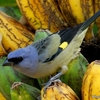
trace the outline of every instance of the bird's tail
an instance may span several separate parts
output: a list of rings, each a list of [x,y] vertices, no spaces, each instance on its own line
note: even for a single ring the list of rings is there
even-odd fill
[[[77,35],[81,33],[83,31],[92,23],[100,16],[100,11],[98,11],[98,12],[94,14],[94,15],[84,22],[80,28],[79,29],[77,33]]]

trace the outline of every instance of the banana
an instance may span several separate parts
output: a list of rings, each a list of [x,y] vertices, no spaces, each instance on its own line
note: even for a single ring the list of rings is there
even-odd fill
[[[93,0],[80,0],[80,2],[83,14],[84,14],[84,19],[86,20],[92,16],[93,16],[94,13]]]
[[[57,0],[58,2],[59,7],[63,16],[65,20],[68,24],[68,26],[72,27],[73,26],[77,25],[77,23],[75,17],[73,16],[73,12],[69,2],[71,1],[69,0]],[[74,1],[73,0],[73,2],[74,2]],[[75,2],[76,2],[76,1],[75,0]]]
[[[41,91],[41,100],[79,100],[79,99],[75,92],[67,85],[59,81],[54,80],[56,81],[52,82],[52,84],[48,87],[47,87],[46,91],[44,91],[44,87]]]
[[[81,99],[81,94],[82,80],[84,75],[86,71],[87,65],[88,67],[88,62],[84,56],[80,53],[79,54],[79,55],[68,64],[68,69],[67,73],[62,76],[61,75],[61,80],[72,88],[80,99]]]
[[[82,13],[81,1],[83,0],[73,0],[75,1],[71,0],[63,0],[63,4],[64,3],[68,6],[68,8],[67,12],[72,14],[70,15],[73,16],[77,24],[81,23],[85,21],[83,11]],[[66,3],[67,3],[68,4],[66,4]],[[63,6],[62,5],[62,7],[63,7]]]
[[[55,2],[52,0],[45,0],[47,1],[43,0],[24,0],[24,3],[23,0],[16,0],[19,7],[23,15],[26,19],[29,24],[32,28],[33,29],[37,30],[38,29],[47,29],[51,31],[51,32],[55,32],[65,27],[67,27],[67,24],[62,20],[64,20],[61,14],[55,5]]]
[[[7,53],[4,48],[2,44],[2,34],[0,34],[0,56],[3,56],[7,54]]]
[[[93,4],[94,4],[93,0],[80,0],[82,10],[84,18],[84,20],[86,20],[92,16],[94,15],[94,8]],[[85,40],[88,42],[92,37],[93,39],[94,35],[92,32],[93,24],[91,24],[89,28],[85,37]],[[95,0],[95,1],[96,1],[97,0]]]
[[[36,80],[32,78],[30,78],[19,73],[14,70],[10,67],[9,66],[5,67],[2,66],[2,65],[4,62],[6,58],[7,57],[4,57],[0,58],[0,81],[1,79],[0,84],[0,94],[1,92],[6,99],[7,100],[11,100],[11,98],[10,89],[13,83],[16,82],[23,82],[30,85],[37,87],[39,87],[37,80]]]
[[[1,11],[0,12],[0,32],[2,35],[2,44],[7,53],[14,50],[19,48],[24,47],[32,43],[34,38],[34,34],[28,29],[23,25],[18,22],[14,19],[7,15]]]
[[[100,0],[94,0],[94,13],[95,13],[100,10]],[[96,26],[97,24],[98,29],[100,29],[100,19],[99,17],[96,21]],[[100,32],[98,32],[98,33],[100,37]]]
[[[40,90],[30,85],[20,82],[14,82],[11,88],[11,100],[37,100],[37,98],[40,94]]]
[[[100,76],[99,78],[100,74],[100,60],[96,60],[92,62],[91,62],[88,67],[86,72],[83,78],[82,87],[82,100],[97,100],[95,99],[100,100]]]
[[[2,94],[0,92],[0,100],[6,100]]]

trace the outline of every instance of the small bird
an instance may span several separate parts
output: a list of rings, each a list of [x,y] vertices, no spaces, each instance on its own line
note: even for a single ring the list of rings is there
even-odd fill
[[[28,46],[24,48],[20,48],[16,50],[9,53],[6,60],[3,65],[4,66],[11,66],[16,70],[23,74],[33,78],[40,78],[44,77],[49,76],[56,72],[60,69],[61,71],[56,75],[52,78],[50,79],[53,80],[57,78],[63,74],[68,70],[68,68],[67,66],[69,62],[77,56],[80,50],[80,46],[84,38],[90,24],[96,20],[100,15],[100,11],[97,12],[97,13],[93,15],[93,16],[83,23],[76,26],[72,28],[70,28],[64,29],[53,34],[48,35],[46,38],[40,40],[33,43],[34,44],[28,45]],[[69,43],[69,45],[64,49],[59,52],[58,53],[60,44],[64,42],[64,41],[68,41]]]

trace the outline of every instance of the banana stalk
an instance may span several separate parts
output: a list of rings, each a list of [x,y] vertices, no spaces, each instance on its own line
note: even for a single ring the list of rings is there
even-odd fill
[[[41,91],[41,100],[79,100],[79,99],[75,92],[67,85],[59,81],[56,81],[55,79],[54,83],[53,81],[51,85],[47,87],[46,91],[44,91],[44,87]]]
[[[38,84],[37,80],[27,77],[17,72],[10,67],[9,66],[5,67],[2,67],[2,65],[4,62],[6,58],[7,57],[3,57],[1,58],[0,59],[0,81],[1,79],[0,84],[0,91],[7,100],[11,100],[11,98],[10,89],[13,83],[16,82],[23,82],[36,87],[39,87]]]
[[[63,18],[54,1],[56,0],[45,0],[47,1],[43,0],[24,0],[24,3],[23,0],[16,0],[19,7],[23,15],[26,19],[29,24],[32,28],[33,29],[37,30],[38,29],[47,29],[51,31],[51,32],[55,32],[65,27],[67,27],[67,24],[65,23]]]
[[[81,99],[81,94],[82,80],[84,75],[86,71],[86,69],[88,65],[88,63],[85,57],[80,53],[79,54],[79,55],[68,64],[68,71],[66,73],[66,75],[65,73],[62,77],[61,75],[61,80],[68,85],[73,89],[80,99]]]
[[[40,90],[39,90],[36,88],[24,83],[20,82],[16,82],[12,85],[11,92],[11,100],[37,100],[37,99],[40,94]]]
[[[83,78],[82,87],[82,100],[97,100],[95,99],[100,100],[100,60],[96,60],[92,62],[91,62],[88,67],[86,72]]]
[[[0,32],[2,35],[2,44],[7,53],[14,50],[19,48],[24,47],[32,43],[34,38],[34,34],[28,29],[23,25],[18,22],[14,19],[7,15],[1,11],[0,12]]]

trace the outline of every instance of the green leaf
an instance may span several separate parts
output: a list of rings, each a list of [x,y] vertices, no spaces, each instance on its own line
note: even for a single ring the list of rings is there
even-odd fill
[[[0,0],[0,6],[16,6],[17,5],[16,0]]]
[[[98,32],[98,28],[96,24],[94,24],[93,27],[93,34],[96,35],[97,35]]]
[[[12,17],[17,20],[19,20],[22,14],[21,13],[19,8],[17,7],[19,6],[15,6],[11,7],[0,7],[0,10],[4,12]]]

